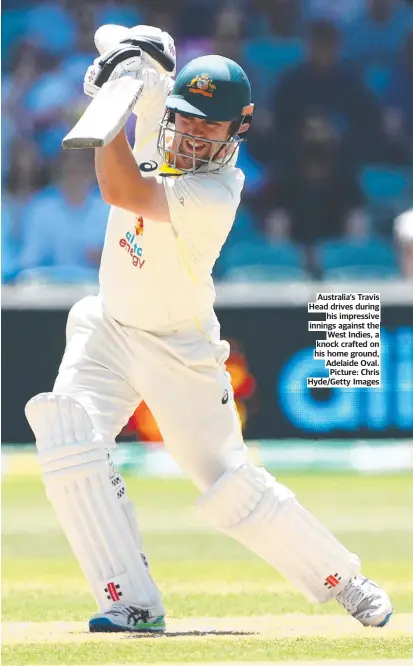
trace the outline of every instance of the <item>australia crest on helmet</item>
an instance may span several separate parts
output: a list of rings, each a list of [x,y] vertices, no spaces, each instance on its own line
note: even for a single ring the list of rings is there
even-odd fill
[[[196,94],[200,94],[207,97],[212,97],[216,88],[212,81],[211,77],[207,74],[203,73],[205,74],[200,74],[194,77],[188,84],[189,92]]]

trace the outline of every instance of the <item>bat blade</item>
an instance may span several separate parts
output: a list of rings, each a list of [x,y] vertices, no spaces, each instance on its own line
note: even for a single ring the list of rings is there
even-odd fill
[[[73,129],[63,138],[62,145],[64,149],[87,149],[103,147],[112,141],[125,124],[132,112],[143,86],[141,81],[126,76],[104,84],[99,92],[89,105]]]

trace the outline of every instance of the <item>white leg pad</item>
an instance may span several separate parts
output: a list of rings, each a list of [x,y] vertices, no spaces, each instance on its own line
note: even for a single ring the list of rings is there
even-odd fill
[[[26,416],[34,433],[47,496],[52,505],[78,561],[92,589],[101,611],[107,610],[115,600],[132,603],[150,611],[150,616],[164,615],[164,610],[160,593],[151,576],[141,549],[141,536],[134,516],[133,507],[127,497],[122,478],[115,470],[108,456],[108,448],[113,448],[113,442],[105,442],[95,435],[90,418],[82,405],[69,396],[43,392],[31,399],[26,406]]]
[[[197,502],[198,511],[207,522],[240,542],[274,567],[312,602],[326,602],[342,590],[351,577],[358,574],[360,570],[359,558],[347,550],[321,523],[299,504],[293,492],[278,482],[264,469],[255,467],[247,463],[223,475]]]

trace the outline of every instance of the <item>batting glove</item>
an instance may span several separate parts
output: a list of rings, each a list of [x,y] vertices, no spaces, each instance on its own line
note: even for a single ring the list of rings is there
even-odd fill
[[[117,79],[123,76],[129,76],[133,78],[140,78],[142,67],[142,49],[138,46],[127,44],[123,44],[106,52],[103,55],[95,59],[93,64],[88,67],[84,80],[84,90],[85,94],[91,97],[95,97],[104,83]]]
[[[142,57],[145,65],[156,70],[160,74],[166,74],[172,77],[176,74],[176,52],[173,38],[167,33],[158,28],[144,25],[139,25],[130,29],[128,35],[121,40],[121,44],[128,44],[142,48]]]

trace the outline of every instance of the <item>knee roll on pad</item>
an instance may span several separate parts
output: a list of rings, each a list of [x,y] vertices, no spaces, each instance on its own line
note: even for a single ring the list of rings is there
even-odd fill
[[[215,525],[218,529],[227,530],[233,528],[242,523],[246,526],[251,520],[255,523],[259,523],[277,510],[279,503],[288,497],[294,497],[293,492],[286,487],[276,482],[274,478],[265,470],[249,464],[245,464],[224,474],[198,501],[198,508],[205,518]],[[269,492],[269,488],[277,487],[277,494]]]
[[[101,611],[107,609],[113,601],[121,600],[138,604],[156,616],[164,613],[159,591],[151,577],[145,560],[140,549],[140,535],[133,513],[133,508],[126,495],[122,478],[115,470],[109,458],[105,442],[95,434],[90,418],[81,404],[69,396],[43,392],[28,402],[25,409],[27,418],[35,436],[46,492],[74,552],[91,586]],[[118,493],[122,485],[123,492]]]
[[[69,396],[50,393],[41,393],[30,400],[26,405],[25,412],[29,423],[36,437],[36,445],[38,452],[38,456],[44,475],[53,472],[67,475],[86,470],[85,465],[91,465],[104,462],[107,456],[105,443],[95,435],[89,415],[81,404]]]
[[[324,602],[335,596],[341,590],[351,577],[360,572],[360,562],[358,557],[347,550],[318,520],[302,507],[291,490],[278,482],[265,470],[247,463],[223,475],[197,502],[198,511],[207,522],[234,538],[272,565],[288,580],[305,594],[312,602]]]

